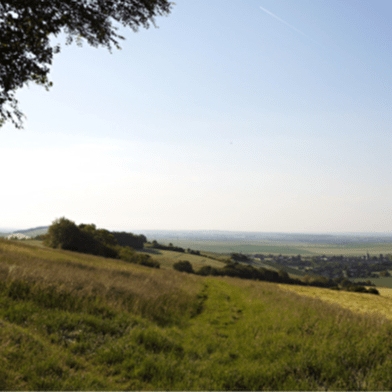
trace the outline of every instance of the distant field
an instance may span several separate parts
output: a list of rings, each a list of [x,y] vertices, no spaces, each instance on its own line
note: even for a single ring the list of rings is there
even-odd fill
[[[250,241],[239,242],[221,241],[194,241],[171,238],[161,239],[158,241],[165,244],[173,243],[176,246],[197,250],[224,253],[240,252],[245,253],[260,253],[278,255],[296,255],[300,254],[305,256],[322,255],[336,255],[359,256],[368,253],[371,255],[388,254],[392,254],[392,243],[354,243],[341,245],[331,244],[314,244],[287,242],[272,242]]]
[[[334,244],[324,244],[285,242],[272,241],[268,242],[262,241],[218,241],[200,240],[196,241],[173,238],[166,238],[164,239],[158,239],[160,243],[168,245],[170,243],[185,249],[189,248],[195,250],[206,252],[229,254],[235,252],[248,254],[257,253],[277,255],[281,254],[289,256],[300,254],[304,256],[313,256],[325,254],[327,256],[335,255],[356,256],[361,256],[367,253],[371,255],[388,254],[392,254],[392,243],[353,243],[340,245]],[[42,246],[42,241],[30,240],[23,242],[32,245]],[[157,255],[156,259],[165,259]],[[178,254],[184,256],[184,254]]]
[[[364,281],[369,280],[377,286],[377,289],[384,288],[391,288],[392,290],[392,277],[382,277],[380,278],[353,278],[355,279],[350,278],[350,280],[355,281],[353,282]],[[391,273],[392,273],[392,271],[388,271]]]

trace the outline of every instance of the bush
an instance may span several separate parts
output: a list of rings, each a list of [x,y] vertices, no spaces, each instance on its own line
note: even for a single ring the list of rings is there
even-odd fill
[[[208,265],[200,268],[196,273],[199,275],[203,276],[207,276],[211,275],[214,276],[218,276],[219,274],[219,270],[215,268]]]
[[[150,256],[145,254],[137,254],[135,250],[132,248],[128,246],[124,247],[119,247],[119,252],[118,250],[119,257],[121,260],[132,263],[138,264],[149,267],[154,268],[160,268],[160,266],[159,262],[152,260]]]
[[[137,255],[136,257],[136,253],[134,249],[128,246],[124,246],[126,247],[119,247],[118,254],[119,258],[124,261],[131,262],[135,262]]]
[[[352,285],[348,286],[346,286],[346,290],[349,291],[363,293],[367,293],[368,291],[364,286]]]
[[[193,267],[191,263],[188,261],[180,261],[175,263],[174,262],[173,267],[174,269],[181,272],[194,273]]]
[[[289,278],[289,274],[287,273],[288,272],[281,269],[279,269],[278,272],[279,276],[284,280],[288,280]]]
[[[370,288],[367,290],[368,292],[369,293],[377,295],[380,295],[379,291],[375,288],[371,287],[373,288]]]
[[[160,268],[160,263],[152,259],[149,255],[143,254],[138,254],[137,257],[137,262],[135,263],[152,268]]]

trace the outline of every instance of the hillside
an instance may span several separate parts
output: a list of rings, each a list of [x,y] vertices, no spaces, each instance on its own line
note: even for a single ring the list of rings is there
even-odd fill
[[[392,326],[390,314],[381,316],[362,313],[359,307],[351,306],[356,312],[340,306],[357,303],[359,298],[366,300],[371,308],[381,304],[392,309],[390,297],[333,291],[335,304],[288,291],[292,286],[228,278],[203,277],[165,269],[153,269],[121,261],[67,251],[35,247],[23,243],[0,240],[0,321],[1,325],[0,376],[0,390],[163,390],[317,390],[322,389],[345,390],[392,390]],[[321,297],[323,289],[309,288]],[[169,263],[170,254],[163,253]]]
[[[46,234],[49,226],[41,226],[39,227],[31,228],[22,230],[6,229],[0,230],[0,237],[5,237],[9,235],[9,234],[13,234],[20,233],[25,235],[29,237],[34,237],[39,235]]]
[[[225,264],[222,262],[229,257],[228,256],[224,257],[214,254],[206,252],[202,252],[202,256],[185,253],[166,250],[154,249],[148,246],[140,252],[150,255],[152,259],[160,263],[162,269],[163,268],[172,269],[175,262],[182,260],[186,260],[190,262],[193,266],[195,270],[207,265],[217,268],[222,268]],[[217,260],[219,257],[222,261]]]

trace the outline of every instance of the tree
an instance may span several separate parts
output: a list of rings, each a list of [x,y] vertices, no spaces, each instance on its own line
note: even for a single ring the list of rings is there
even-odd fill
[[[1,0],[0,5],[0,128],[6,121],[10,121],[18,128],[22,128],[23,113],[18,109],[18,102],[14,97],[15,90],[31,82],[41,85],[48,90],[52,85],[48,78],[49,67],[52,63],[53,55],[60,52],[59,45],[51,46],[50,38],[62,32],[66,33],[66,44],[71,44],[75,38],[77,43],[81,46],[83,38],[89,44],[95,47],[104,46],[111,52],[112,46],[121,49],[117,41],[125,38],[115,32],[119,29],[113,23],[121,24],[125,27],[130,27],[133,31],[137,31],[139,27],[149,28],[151,22],[155,27],[155,16],[169,15],[172,4],[166,0]]]
[[[58,248],[75,251],[79,250],[80,244],[80,230],[74,222],[62,217],[52,222],[52,224],[49,228],[47,237],[45,241],[47,245],[53,248]]]
[[[143,249],[145,243],[147,242],[147,238],[143,235],[136,235],[132,233],[120,232],[113,232],[111,233],[118,244],[118,245],[123,246],[128,246],[135,249]]]
[[[114,237],[107,230],[101,229],[97,230],[95,224],[82,224],[78,226],[72,221],[71,221],[62,216],[62,218],[55,220],[49,228],[47,236],[45,240],[45,244],[53,248],[61,248],[61,249],[102,256],[116,258],[118,253],[115,247],[116,243]]]

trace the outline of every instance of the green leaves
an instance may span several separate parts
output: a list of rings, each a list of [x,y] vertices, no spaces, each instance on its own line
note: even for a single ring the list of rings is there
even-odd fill
[[[172,4],[165,0],[151,0],[147,1],[127,0],[106,1],[100,0],[81,1],[77,0],[33,0],[23,1],[5,0],[0,3],[0,127],[9,119],[18,129],[23,127],[22,119],[23,115],[18,108],[18,103],[14,97],[15,91],[31,81],[43,86],[48,90],[53,85],[48,79],[49,67],[52,63],[53,55],[60,52],[59,45],[51,46],[50,36],[66,32],[66,44],[72,44],[74,36],[77,45],[81,46],[84,39],[93,47],[104,46],[110,51],[113,44],[119,50],[118,40],[124,38],[116,33],[117,28],[112,25],[113,20],[135,31],[141,26],[148,29],[150,23],[155,25],[154,18],[158,15],[168,15]]]

